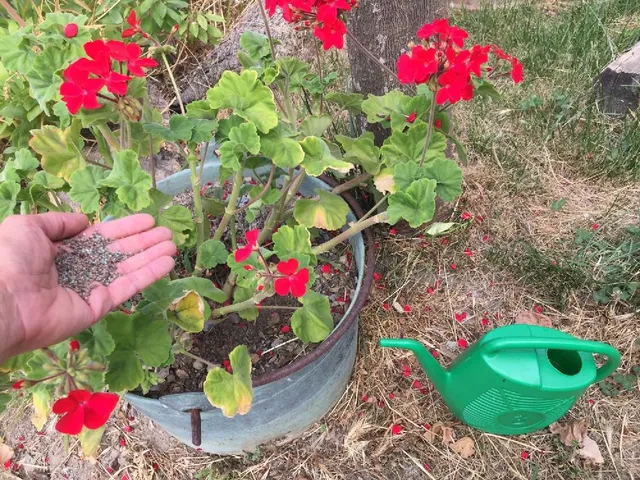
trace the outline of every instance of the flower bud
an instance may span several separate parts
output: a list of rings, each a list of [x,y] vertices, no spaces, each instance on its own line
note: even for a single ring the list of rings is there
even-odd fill
[[[70,23],[64,26],[64,33],[65,37],[70,38],[75,38],[78,33],[79,28],[78,28],[77,24],[73,23]]]

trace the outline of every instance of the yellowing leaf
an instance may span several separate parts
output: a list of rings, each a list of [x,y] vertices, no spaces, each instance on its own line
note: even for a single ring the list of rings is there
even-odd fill
[[[374,183],[377,189],[382,193],[395,193],[397,189],[394,182],[393,173],[393,169],[389,168],[383,168],[374,178]]]
[[[32,423],[38,431],[42,430],[47,420],[50,407],[51,396],[48,390],[44,389],[33,390],[32,398],[35,411],[31,418]]]
[[[32,131],[32,137],[29,143],[30,147],[40,155],[43,169],[47,172],[55,176],[63,178],[68,181],[74,172],[85,167],[85,161],[78,147],[75,142],[80,139],[70,138],[71,132],[71,127],[64,130],[53,126],[45,126],[41,129]]]
[[[455,452],[459,454],[463,458],[469,458],[475,454],[475,445],[473,439],[469,437],[463,437],[451,445],[451,449]]]
[[[598,464],[603,464],[604,460],[597,444],[594,440],[587,436],[585,436],[582,443],[583,447],[576,452],[589,463]]]
[[[176,324],[183,329],[189,332],[196,333],[202,331],[204,324],[204,302],[202,298],[196,291],[192,290],[173,301],[169,308],[176,315],[169,315],[168,319]]]
[[[349,207],[347,203],[339,196],[323,190],[316,190],[319,196],[319,200],[308,199],[301,199],[296,202],[294,206],[294,217],[298,223],[307,227],[315,227],[330,230],[338,230],[346,224]]]
[[[232,417],[238,414],[244,415],[249,412],[253,398],[253,390],[251,382],[251,371],[252,365],[247,346],[241,345],[232,350],[229,357],[233,374],[231,374],[221,368],[212,369],[208,374],[203,386],[204,393],[211,404],[221,409],[223,414],[227,417]]]
[[[105,425],[97,429],[91,430],[85,427],[81,432],[78,437],[81,445],[82,451],[84,456],[94,458],[97,456],[98,450],[105,431]]]

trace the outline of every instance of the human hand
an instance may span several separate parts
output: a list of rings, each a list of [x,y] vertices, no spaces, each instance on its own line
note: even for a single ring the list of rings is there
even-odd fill
[[[150,215],[140,214],[90,227],[85,215],[66,213],[47,213],[38,215],[24,215],[7,217],[0,225],[0,362],[14,355],[57,343],[91,326],[113,309],[168,273],[173,268],[176,251],[169,228],[154,227],[154,219]],[[106,238],[118,239],[109,246],[110,250],[136,254],[118,264],[118,272],[121,276],[108,286],[98,286],[92,291],[87,304],[77,293],[58,284],[58,275],[55,265],[56,243],[80,234],[90,235],[96,231]]]

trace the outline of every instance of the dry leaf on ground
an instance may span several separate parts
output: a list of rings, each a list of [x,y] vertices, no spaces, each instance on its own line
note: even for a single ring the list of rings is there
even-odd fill
[[[3,464],[9,460],[13,457],[14,453],[13,449],[7,445],[1,442],[0,443],[0,464]]]
[[[475,445],[473,439],[469,437],[463,437],[451,445],[451,449],[465,459],[470,457],[475,454]]]
[[[396,301],[395,300],[392,304],[393,308],[399,313],[403,313],[402,314],[406,313],[404,309],[400,303]]]
[[[549,317],[545,315],[530,311],[521,311],[517,316],[515,320],[515,324],[522,324],[535,325],[545,327],[552,328],[552,323]]]
[[[446,426],[440,422],[438,422],[431,427],[431,429],[427,430],[424,435],[428,442],[433,442],[437,437],[441,438],[444,445],[448,445],[452,444],[455,440],[455,434],[454,430],[450,427]]]
[[[571,421],[564,425],[555,422],[548,427],[553,434],[558,434],[561,441],[564,445],[572,447],[578,444],[581,448],[576,452],[589,463],[598,464],[603,464],[604,460],[596,442],[587,435],[588,429],[588,422],[586,418],[581,420]]]

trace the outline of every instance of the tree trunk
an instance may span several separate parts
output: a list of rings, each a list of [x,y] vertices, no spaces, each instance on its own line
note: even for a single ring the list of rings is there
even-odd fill
[[[423,24],[431,22],[434,18],[447,16],[447,2],[443,0],[361,0],[358,7],[349,13],[349,29],[357,39],[383,63],[395,72],[397,59],[410,42],[416,40],[416,32]],[[349,59],[351,68],[354,92],[381,95],[393,89],[399,88],[399,84],[368,57],[351,41],[347,38]],[[376,141],[380,143],[386,134],[382,129],[370,128],[376,136]]]

